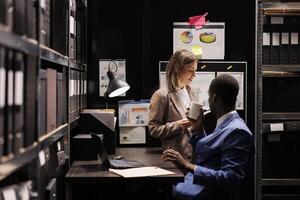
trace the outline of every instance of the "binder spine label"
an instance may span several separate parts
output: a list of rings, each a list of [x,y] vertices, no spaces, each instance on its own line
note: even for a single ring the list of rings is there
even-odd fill
[[[23,104],[23,82],[24,84],[23,80],[24,80],[23,76],[23,72],[21,71],[16,71],[15,74],[15,92],[14,101],[15,105],[20,106]]]

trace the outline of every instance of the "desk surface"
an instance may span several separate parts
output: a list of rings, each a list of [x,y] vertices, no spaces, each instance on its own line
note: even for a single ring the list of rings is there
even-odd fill
[[[172,183],[179,182],[184,180],[184,175],[176,166],[171,163],[165,163],[160,159],[161,153],[161,148],[151,148],[142,147],[138,148],[116,148],[116,154],[110,157],[118,156],[122,156],[126,159],[131,160],[136,160],[140,162],[146,166],[157,166],[174,172],[176,173],[172,175],[156,176],[143,177],[133,178],[124,178],[120,176],[108,171],[102,166],[100,161],[75,161],[66,175],[66,181],[71,182],[98,182],[116,182],[132,180],[137,181],[157,181],[161,182]]]

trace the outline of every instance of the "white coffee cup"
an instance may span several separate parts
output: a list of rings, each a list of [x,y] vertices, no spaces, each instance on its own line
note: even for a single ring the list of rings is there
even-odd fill
[[[188,117],[192,119],[197,120],[199,118],[200,114],[200,113],[202,106],[199,102],[191,102],[191,105],[187,114]]]

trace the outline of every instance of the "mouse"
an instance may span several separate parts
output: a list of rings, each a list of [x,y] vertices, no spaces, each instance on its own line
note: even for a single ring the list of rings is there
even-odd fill
[[[123,156],[118,155],[120,156],[115,156],[114,159],[119,160],[123,158]]]

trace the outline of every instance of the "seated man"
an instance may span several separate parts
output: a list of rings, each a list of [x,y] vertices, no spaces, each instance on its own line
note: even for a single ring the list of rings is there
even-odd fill
[[[192,126],[192,133],[190,141],[193,147],[195,164],[191,163],[183,158],[180,153],[172,149],[165,150],[162,155],[163,161],[171,161],[180,165],[188,171],[183,182],[178,183],[174,188],[173,193],[175,198],[180,199],[222,199],[222,200],[234,198],[241,182],[245,178],[246,172],[246,167],[250,158],[254,155],[254,144],[253,137],[251,132],[235,110],[236,99],[238,94],[239,88],[237,80],[233,77],[227,74],[223,74],[215,78],[211,83],[209,90],[209,104],[212,114],[216,115],[217,123],[215,130],[207,137],[203,130],[203,110],[201,110],[201,114],[197,121],[190,119]]]

